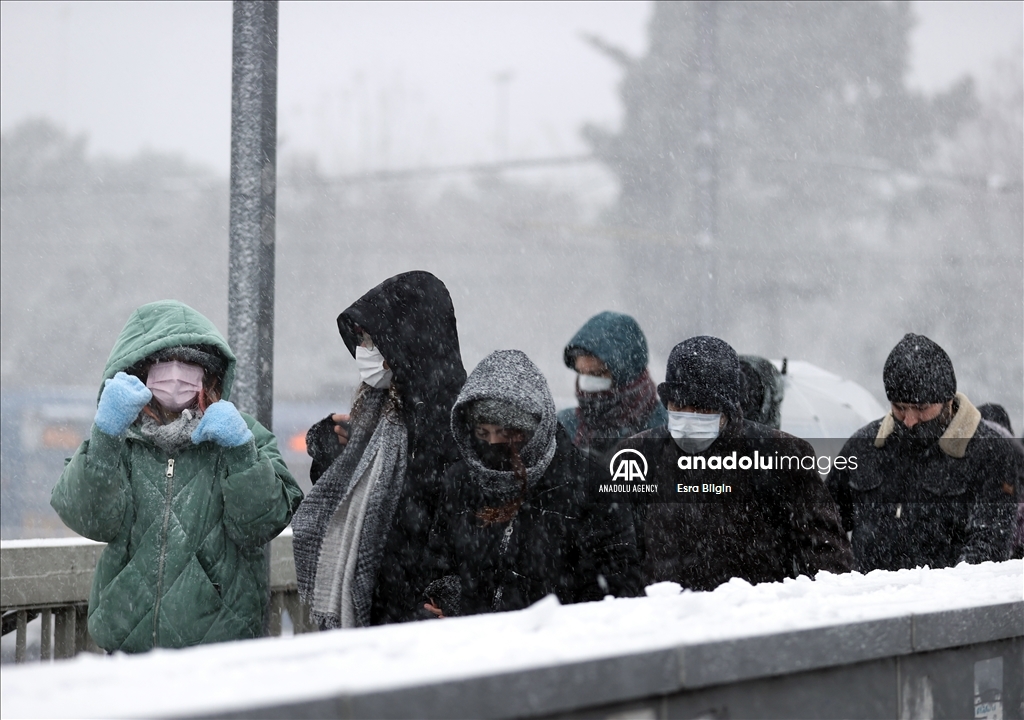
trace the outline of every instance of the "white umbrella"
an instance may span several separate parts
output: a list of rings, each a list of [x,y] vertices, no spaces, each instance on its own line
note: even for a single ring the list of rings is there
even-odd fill
[[[886,409],[862,386],[805,361],[788,360],[783,378],[784,396],[781,407],[781,430],[803,438],[848,438],[857,430],[872,421],[885,415]],[[773,364],[782,371],[784,361],[772,360]]]

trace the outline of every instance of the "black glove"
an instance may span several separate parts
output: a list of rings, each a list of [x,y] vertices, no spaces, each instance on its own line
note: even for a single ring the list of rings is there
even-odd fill
[[[344,448],[339,441],[338,436],[334,431],[335,422],[332,414],[312,426],[306,434],[306,445],[307,453],[312,459],[310,474],[311,483],[315,484],[321,476],[341,454]]]
[[[442,610],[444,616],[449,617],[459,616],[461,612],[461,581],[459,575],[447,575],[429,584],[426,589],[425,596],[430,603]]]

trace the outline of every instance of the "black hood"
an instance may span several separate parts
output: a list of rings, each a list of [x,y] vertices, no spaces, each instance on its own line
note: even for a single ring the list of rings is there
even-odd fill
[[[448,290],[438,278],[425,271],[412,271],[388,279],[366,293],[337,317],[339,332],[353,357],[360,340],[355,328],[360,327],[370,335],[393,372],[393,381],[404,403],[411,408],[422,402],[436,401],[440,397],[451,397],[446,404],[449,408],[466,378],[466,373],[461,356],[454,309]]]

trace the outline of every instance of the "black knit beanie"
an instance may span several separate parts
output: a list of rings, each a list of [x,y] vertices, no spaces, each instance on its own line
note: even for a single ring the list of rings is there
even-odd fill
[[[693,406],[697,408],[722,412],[732,416],[740,416],[741,386],[739,361],[735,350],[723,340],[707,336],[697,336],[681,342],[674,347],[669,357],[665,382],[658,386],[659,396],[666,407],[670,401],[682,406]]]
[[[890,353],[884,365],[883,380],[889,402],[922,404],[927,403],[943,403],[955,397],[957,383],[952,363],[946,352],[937,344],[925,336],[907,333]]]

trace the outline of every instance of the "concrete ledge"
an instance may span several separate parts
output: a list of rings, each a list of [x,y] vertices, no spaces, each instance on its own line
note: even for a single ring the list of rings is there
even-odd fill
[[[5,610],[20,607],[42,607],[87,602],[96,564],[106,545],[89,541],[70,539],[64,542],[46,541],[37,545],[29,545],[26,541],[6,542],[0,546],[0,605]]]
[[[697,688],[755,678],[786,674],[913,653],[911,639],[912,617],[902,617],[762,636],[756,636],[730,641],[709,643],[680,648],[680,688]]]
[[[1001,659],[1004,718],[1020,717],[1024,678],[1023,563],[1011,561],[933,570],[923,569],[821,576],[755,585],[733,580],[712,592],[668,594],[561,606],[549,598],[523,611],[220,644],[126,657],[81,657],[67,662],[6,669],[0,692],[4,712],[14,717],[378,717],[581,718],[638,712],[647,717],[896,717],[934,710],[933,716],[972,717],[975,713],[975,682],[997,682],[975,665]]]
[[[1024,600],[1017,602],[918,615],[913,617],[913,649],[917,652],[942,649],[1014,637],[1024,636]]]
[[[294,564],[292,540],[293,540],[292,530],[289,526],[277,537],[271,541],[270,576],[270,582],[272,590],[290,590],[297,589],[297,582]]]
[[[676,652],[669,650],[658,652],[470,678],[428,685],[376,692],[346,694],[266,708],[250,709],[199,717],[234,718],[373,718],[400,719],[413,717],[442,720],[453,717],[499,718],[514,717],[529,717],[618,702],[627,699],[667,694],[677,688]]]
[[[81,538],[18,540],[0,542],[0,606],[4,611],[19,608],[38,608],[88,602],[94,571],[105,544]],[[271,542],[270,577],[272,590],[294,590],[297,586],[292,551],[292,535],[289,527]]]
[[[843,668],[861,668],[872,677],[890,670],[878,670],[870,661],[887,662],[928,651],[978,645],[1024,636],[1021,602],[839,625],[674,648],[383,691],[349,693],[279,705],[197,717],[254,718],[441,718],[458,717],[503,718],[548,716],[577,710],[668,697],[685,691],[722,688],[739,683],[796,677],[817,671],[844,672]],[[885,686],[887,705],[896,691],[895,675]],[[915,633],[925,630],[927,645],[914,645]],[[806,695],[810,690],[797,688]]]

